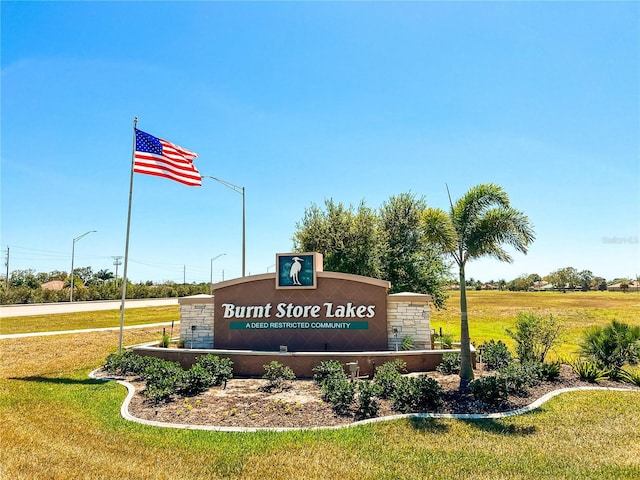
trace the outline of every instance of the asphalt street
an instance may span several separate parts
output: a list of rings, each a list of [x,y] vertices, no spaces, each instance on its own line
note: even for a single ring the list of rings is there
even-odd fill
[[[69,303],[34,304],[24,305],[4,305],[0,307],[0,318],[23,316],[41,315],[104,310],[119,310],[121,305],[121,300],[113,301],[77,302]],[[0,339],[18,338],[92,332],[100,331],[119,330],[119,327],[108,327],[91,329],[25,333],[0,335]],[[178,305],[178,298],[172,298],[168,299],[154,299],[126,300],[124,309],[172,305]],[[160,323],[130,326],[125,326],[124,329],[157,327],[171,325],[171,322]]]
[[[66,313],[106,310],[119,310],[122,302],[121,300],[111,300],[109,301],[71,302],[64,302],[41,304],[32,304],[4,305],[0,306],[0,318]],[[164,299],[128,299],[125,303],[125,309],[159,306],[178,305],[178,298],[166,298]]]

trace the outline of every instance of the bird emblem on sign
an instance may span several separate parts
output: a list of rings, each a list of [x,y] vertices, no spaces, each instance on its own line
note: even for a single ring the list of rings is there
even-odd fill
[[[301,285],[299,278],[299,274],[302,268],[301,261],[305,260],[301,258],[296,256],[292,258],[293,262],[291,266],[289,275],[294,285]]]

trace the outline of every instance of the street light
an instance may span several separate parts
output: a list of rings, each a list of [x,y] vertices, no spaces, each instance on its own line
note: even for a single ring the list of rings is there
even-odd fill
[[[240,187],[224,180],[212,176],[202,175],[203,178],[208,178],[212,179],[225,186],[242,195],[242,276],[245,277],[245,263],[246,241],[246,234],[245,209],[245,186]]]
[[[213,295],[213,262],[218,258],[227,254],[223,253],[211,258],[210,283],[210,294]]]
[[[95,232],[97,231],[93,230],[85,233],[73,239],[72,250],[72,256],[71,273],[70,280],[71,278],[70,289],[70,302],[74,301],[73,300],[73,291],[74,285],[73,276],[74,266],[75,244],[76,242],[85,236],[91,233],[97,233]]]

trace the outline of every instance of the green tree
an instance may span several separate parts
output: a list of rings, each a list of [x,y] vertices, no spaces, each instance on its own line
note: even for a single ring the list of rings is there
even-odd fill
[[[75,268],[73,272],[74,277],[74,281],[74,285],[76,285],[75,280],[79,278],[81,281],[82,285],[86,284],[92,278],[94,274],[91,267],[82,267],[80,268]]]
[[[592,283],[595,278],[593,274],[590,270],[584,270],[577,273],[579,281],[580,286],[582,291],[589,291]]]
[[[421,227],[421,219],[426,209],[426,202],[409,193],[390,197],[376,213],[361,202],[357,210],[351,206],[347,208],[331,199],[325,201],[324,210],[315,204],[306,210],[302,221],[298,222],[293,238],[295,251],[314,251],[324,254],[324,270],[355,274],[388,280],[392,283],[391,292],[410,291],[431,294],[437,307],[443,305],[446,295],[444,285],[448,270],[443,261],[439,248],[428,242]]]
[[[461,337],[461,355],[460,390],[468,390],[470,381],[474,378],[471,360],[468,315],[466,292],[465,269],[468,261],[487,256],[493,257],[501,261],[512,262],[512,257],[502,246],[508,245],[525,254],[529,245],[535,237],[530,221],[523,213],[511,207],[508,195],[500,186],[493,184],[482,184],[471,188],[466,194],[451,205],[449,212],[438,209],[428,209],[423,218],[425,233],[430,240],[440,245],[454,260],[458,266],[460,283]]]
[[[553,272],[548,276],[548,280],[552,283],[555,289],[563,291],[570,290],[574,290],[581,283],[577,270],[573,267],[564,267]]]
[[[40,284],[37,277],[35,270],[31,269],[25,270],[16,270],[11,272],[9,278],[9,287],[13,288],[20,287],[26,287],[32,289],[39,288]]]
[[[417,199],[414,194],[404,193],[389,198],[382,206],[379,211],[379,223],[382,278],[391,282],[391,292],[425,292],[431,294],[437,307],[443,305],[446,297],[444,284],[448,273],[448,268],[442,260],[440,248],[427,240],[422,228],[422,217],[427,209],[426,200],[422,197]]]
[[[596,276],[592,279],[591,284],[591,289],[595,290],[596,291],[606,291],[607,287],[606,279],[604,277]]]
[[[324,268],[329,271],[335,271],[379,278],[380,274],[379,253],[379,239],[377,225],[377,219],[375,213],[361,202],[357,211],[351,206],[346,209],[342,203],[336,203],[331,199],[327,199],[324,210],[314,204],[306,210],[302,221],[296,224],[296,231],[293,237],[295,251],[311,251],[323,253],[324,259]]]

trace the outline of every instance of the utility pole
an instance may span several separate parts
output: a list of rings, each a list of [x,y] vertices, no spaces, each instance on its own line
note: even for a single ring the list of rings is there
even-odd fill
[[[9,260],[10,250],[8,245],[7,247],[6,258],[5,262],[6,268],[6,285],[5,283],[7,290],[9,287]]]
[[[113,261],[114,260],[113,264],[115,267],[115,284],[117,288],[118,270],[118,266],[122,264],[122,260],[123,256],[112,256]]]

